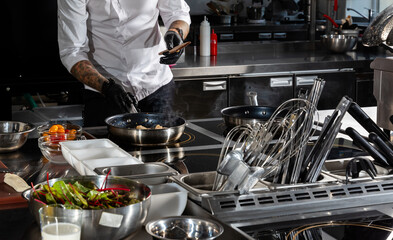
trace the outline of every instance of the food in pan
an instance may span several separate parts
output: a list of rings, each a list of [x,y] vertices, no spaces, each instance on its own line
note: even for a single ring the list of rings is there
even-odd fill
[[[162,126],[158,124],[150,128],[146,127],[142,125],[138,125],[137,124],[136,129],[165,129],[167,128]]]

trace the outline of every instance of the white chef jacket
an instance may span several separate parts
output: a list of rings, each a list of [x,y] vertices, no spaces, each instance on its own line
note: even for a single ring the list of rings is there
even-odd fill
[[[159,52],[166,49],[166,45],[161,34],[157,19],[160,14],[167,29],[174,20],[182,20],[190,24],[189,7],[184,0],[58,0],[58,39],[60,55],[63,64],[70,71],[73,65],[82,60],[90,60],[101,74],[122,84],[126,91],[133,93],[137,100],[141,100],[155,91],[162,86],[170,82],[173,76],[168,66],[159,63]]]

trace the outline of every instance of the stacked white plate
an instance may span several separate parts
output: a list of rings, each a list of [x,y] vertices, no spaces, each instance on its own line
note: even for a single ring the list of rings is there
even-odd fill
[[[117,145],[108,139],[88,139],[90,140],[69,141],[61,142],[62,153],[67,162],[82,176],[87,175],[98,175],[94,171],[95,168],[111,166],[119,166],[124,165],[139,164],[144,163],[136,158],[132,156]]]

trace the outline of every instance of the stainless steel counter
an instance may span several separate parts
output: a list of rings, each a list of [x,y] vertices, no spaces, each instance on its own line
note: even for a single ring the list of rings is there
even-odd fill
[[[244,42],[218,43],[218,56],[203,57],[198,55],[198,47],[187,47],[185,53],[172,69],[175,79],[180,80],[181,78],[207,76],[228,75],[235,75],[255,73],[280,72],[288,72],[325,69],[362,68],[369,68],[371,61],[377,57],[393,56],[382,48],[367,49],[362,46],[358,46],[358,50],[340,54],[331,53],[322,46],[317,40],[315,43],[309,42],[264,43],[260,42]]]

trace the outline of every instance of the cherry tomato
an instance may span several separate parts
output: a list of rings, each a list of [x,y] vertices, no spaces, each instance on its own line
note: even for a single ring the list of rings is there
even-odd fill
[[[56,125],[54,125],[50,127],[49,132],[50,133],[57,133],[58,129],[58,126]]]

